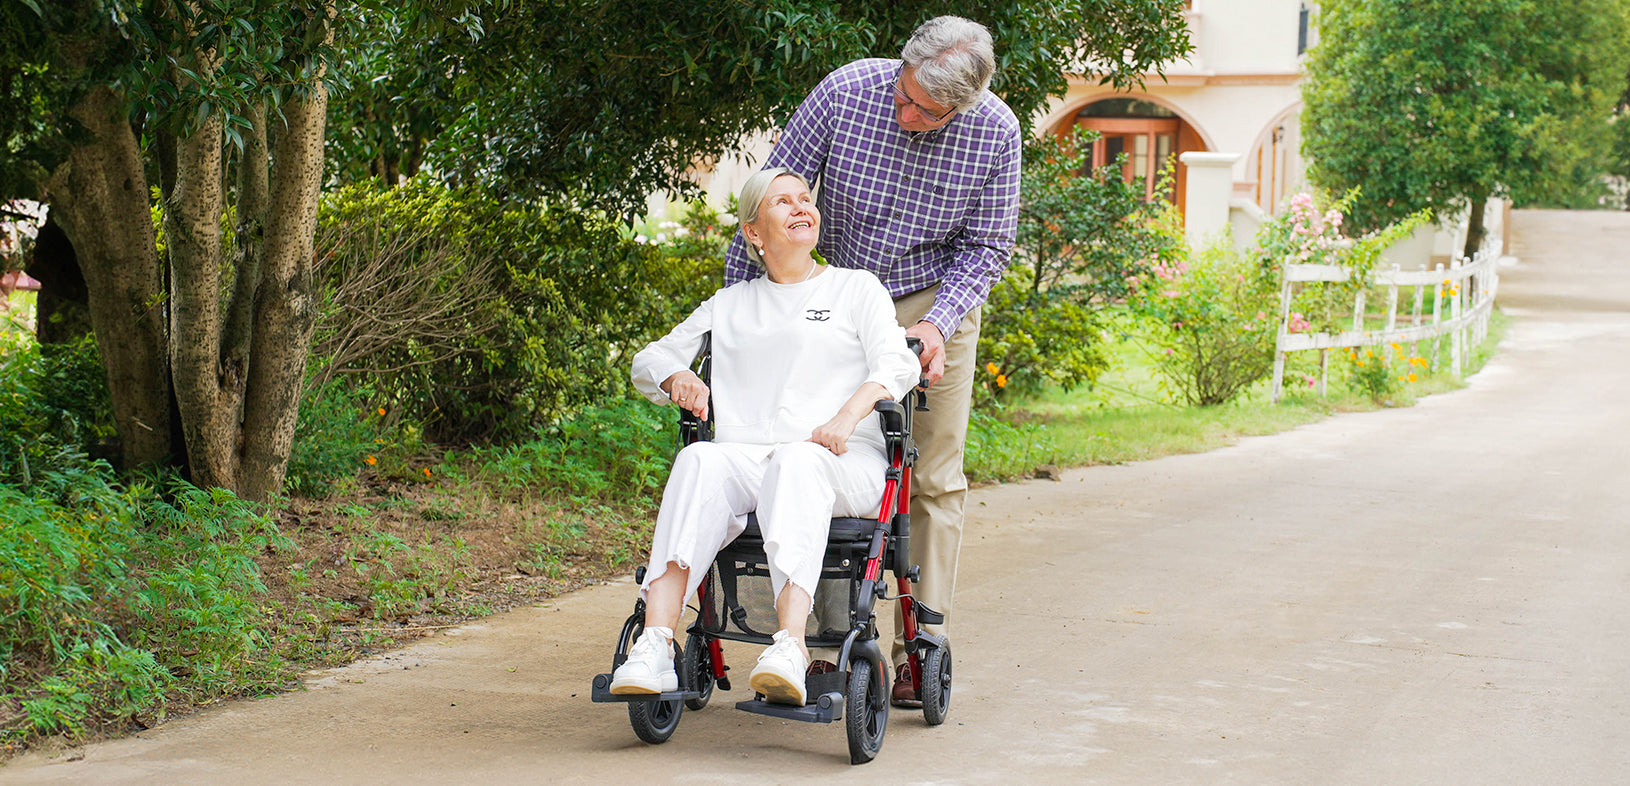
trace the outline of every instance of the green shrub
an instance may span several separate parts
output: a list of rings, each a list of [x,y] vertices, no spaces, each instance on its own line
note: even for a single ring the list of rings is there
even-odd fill
[[[336,378],[307,388],[300,407],[299,418],[287,470],[286,487],[288,492],[312,497],[325,495],[339,480],[353,477],[368,455],[375,452],[379,431],[366,402],[372,393],[367,390],[352,390],[350,379]]]
[[[1122,302],[1142,260],[1182,245],[1181,229],[1159,220],[1162,198],[1145,203],[1143,182],[1127,183],[1121,176],[1122,159],[1092,171],[1090,157],[1093,134],[1080,134],[1068,141],[1049,135],[1027,142],[1014,264],[992,289],[983,312],[975,400],[977,406],[990,406],[1001,400],[1034,396],[1049,386],[1068,388],[1092,383],[1109,365],[1101,312]],[[1169,192],[1169,173],[1158,189],[1161,196]]]
[[[144,507],[148,536],[141,539],[135,553],[134,590],[128,601],[133,623],[125,635],[132,644],[150,650],[171,673],[188,676],[196,691],[210,697],[265,690],[281,682],[280,665],[264,637],[268,619],[260,600],[266,591],[254,554],[293,546],[272,520],[225,489],[201,489],[176,480],[169,489],[169,499],[152,499]]]
[[[1277,328],[1278,272],[1234,252],[1230,238],[1225,238],[1189,261],[1181,257],[1152,261],[1145,277],[1140,277],[1133,306],[1142,317],[1143,334],[1156,351],[1156,369],[1168,391],[1187,404],[1206,406],[1224,403],[1271,373]]]
[[[72,344],[42,347],[26,335],[10,334],[0,339],[0,481],[28,486],[32,478],[54,469],[86,466],[85,452],[98,441],[112,434],[111,411],[102,366],[94,341],[90,337]]]
[[[1037,292],[1030,288],[1032,270],[1022,264],[1012,267],[987,298],[977,354],[982,366],[976,370],[975,402],[982,407],[1006,398],[1033,396],[1052,385],[1067,389],[1094,381],[1108,366],[1104,336],[1097,310],[1082,304],[1069,290],[1049,289]]]
[[[324,304],[318,330],[317,356],[332,359],[316,378],[345,373],[368,375],[381,399],[427,429],[425,437],[435,441],[517,440],[583,405],[622,395],[627,389],[627,365],[632,352],[663,333],[718,286],[725,235],[711,211],[693,210],[683,242],[641,243],[628,227],[603,216],[553,207],[516,209],[472,190],[452,190],[423,179],[390,190],[363,183],[325,198],[317,239]]]

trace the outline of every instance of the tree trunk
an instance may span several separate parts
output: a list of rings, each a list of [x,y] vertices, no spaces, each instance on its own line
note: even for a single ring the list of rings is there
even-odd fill
[[[1465,245],[1463,249],[1463,256],[1469,259],[1474,257],[1481,248],[1486,232],[1484,216],[1486,210],[1487,198],[1483,194],[1473,198],[1470,203],[1467,235]]]
[[[222,121],[212,118],[191,136],[177,141],[175,189],[165,208],[165,226],[171,274],[171,360],[176,398],[194,485],[236,488],[236,417],[242,382],[223,369],[221,345],[222,240],[220,224],[225,202],[220,176],[223,168]]]
[[[85,94],[68,113],[87,131],[83,142],[73,147],[67,160],[47,179],[46,188],[49,204],[77,254],[85,280],[92,321],[106,369],[116,428],[120,434],[126,466],[161,463],[170,455],[169,380],[161,275],[141,154],[123,104],[109,88],[97,86]]]
[[[254,501],[269,501],[282,490],[297,420],[299,403],[314,324],[315,307],[312,289],[313,244],[322,177],[328,91],[319,74],[308,94],[294,97],[282,106],[286,123],[275,144],[265,227],[263,271],[253,327],[252,356],[245,398],[239,494]],[[330,3],[323,18],[312,22],[326,28],[333,11]]]

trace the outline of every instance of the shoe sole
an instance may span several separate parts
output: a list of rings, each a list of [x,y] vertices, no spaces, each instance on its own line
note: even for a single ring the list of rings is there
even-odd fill
[[[653,686],[649,683],[621,683],[613,682],[609,689],[610,693],[616,695],[654,695],[678,690],[677,682],[672,688],[663,689],[660,685]]]
[[[764,695],[766,700],[772,703],[802,706],[806,703],[804,687],[801,683],[795,685],[781,675],[766,672],[754,674],[750,677],[750,689]]]

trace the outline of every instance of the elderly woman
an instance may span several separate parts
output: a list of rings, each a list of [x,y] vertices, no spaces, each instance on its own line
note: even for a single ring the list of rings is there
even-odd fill
[[[633,362],[633,382],[652,401],[670,401],[706,419],[712,394],[716,441],[691,444],[676,456],[657,520],[643,594],[647,602],[644,631],[612,678],[612,693],[656,693],[678,689],[671,644],[685,600],[695,592],[718,551],[744,531],[747,513],[755,511],[764,539],[780,629],[753,669],[749,685],[772,702],[802,705],[808,657],[803,635],[832,517],[874,515],[880,504],[886,466],[883,435],[871,408],[877,400],[900,398],[918,378],[919,366],[895,320],[893,303],[877,278],[869,272],[820,266],[812,256],[821,221],[807,182],[789,169],[775,168],[756,173],[741,190],[738,213],[741,233],[764,274],[719,290],[670,333],[639,352]],[[705,333],[712,330],[712,389],[688,369]]]

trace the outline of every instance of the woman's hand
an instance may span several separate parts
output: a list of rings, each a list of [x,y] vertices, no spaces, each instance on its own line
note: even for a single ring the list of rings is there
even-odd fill
[[[706,420],[708,416],[709,388],[696,374],[688,370],[683,370],[672,375],[661,384],[661,389],[668,393],[671,400],[682,408],[691,412],[701,419]]]
[[[876,401],[888,398],[888,390],[876,382],[867,382],[862,384],[840,410],[829,421],[815,429],[808,441],[825,446],[836,455],[842,455],[847,452],[847,442],[862,419],[870,414]]]
[[[841,411],[826,423],[816,428],[808,441],[816,443],[826,447],[836,455],[842,455],[847,452],[847,440],[852,435],[858,421],[852,418],[845,412]]]

